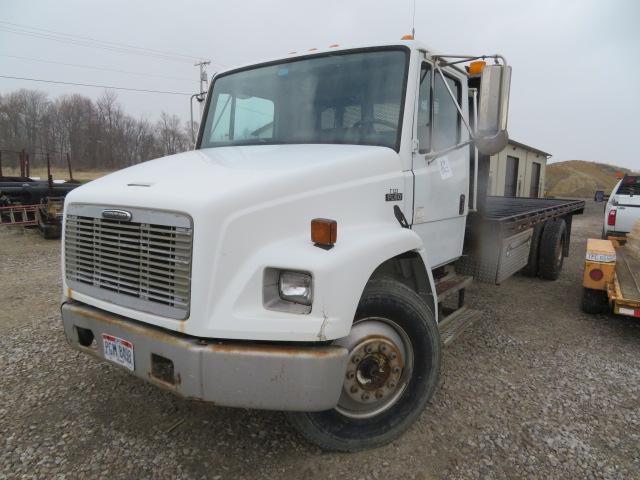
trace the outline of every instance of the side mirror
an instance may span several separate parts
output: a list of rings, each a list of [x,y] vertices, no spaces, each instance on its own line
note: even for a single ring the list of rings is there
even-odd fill
[[[604,191],[600,190],[597,190],[595,193],[594,197],[594,201],[599,202],[600,202],[604,201],[604,197],[605,197]]]
[[[507,122],[511,75],[511,67],[504,65],[486,65],[482,70],[479,95],[477,125],[474,140],[480,154],[485,155],[493,155],[505,148],[508,142]]]

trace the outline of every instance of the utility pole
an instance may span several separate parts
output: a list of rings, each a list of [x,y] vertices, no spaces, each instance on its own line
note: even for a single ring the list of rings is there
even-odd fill
[[[207,73],[205,67],[211,63],[209,60],[202,60],[194,65],[199,66],[199,70],[200,90],[198,93],[200,94],[207,91],[208,87],[208,82]],[[202,101],[200,101],[200,121],[201,121],[204,109],[204,105]]]

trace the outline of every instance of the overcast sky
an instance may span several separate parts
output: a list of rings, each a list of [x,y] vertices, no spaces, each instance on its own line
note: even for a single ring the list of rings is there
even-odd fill
[[[591,160],[640,169],[638,109],[640,105],[640,1],[634,0],[417,0],[415,19],[416,37],[439,52],[479,54],[496,52],[504,54],[513,67],[509,130],[511,138],[552,153],[555,161],[573,159]],[[1,0],[0,21],[19,25],[209,59],[215,62],[207,69],[210,75],[218,69],[330,44],[352,45],[394,40],[411,31],[412,0],[328,0],[309,2],[301,0],[243,1],[112,0],[100,2],[81,0]],[[156,90],[197,93],[197,69],[190,60],[174,61],[146,55],[133,55],[16,34],[20,27],[0,22],[0,75],[5,75]],[[189,98],[184,96],[118,91],[118,98],[129,115],[156,120],[161,110],[189,119]],[[0,78],[0,92],[5,93],[20,88],[41,89],[52,97],[76,91],[96,99],[103,91],[95,88],[38,83]],[[32,59],[143,73],[124,73],[37,61]]]

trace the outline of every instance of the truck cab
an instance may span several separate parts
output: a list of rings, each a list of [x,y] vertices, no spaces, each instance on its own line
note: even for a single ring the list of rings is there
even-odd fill
[[[195,150],[147,162],[116,172],[74,190],[66,198],[62,253],[63,289],[62,318],[67,339],[74,348],[117,364],[141,378],[183,396],[228,406],[282,410],[308,439],[325,448],[350,451],[382,445],[401,434],[418,417],[435,391],[440,371],[442,348],[441,328],[446,322],[443,298],[467,285],[472,276],[458,276],[453,266],[467,248],[469,213],[490,210],[482,199],[482,157],[498,152],[507,142],[506,128],[510,70],[501,56],[441,56],[411,38],[390,44],[354,48],[334,46],[220,72],[212,81]],[[512,273],[526,264],[533,231],[529,220],[504,247]],[[563,256],[563,230],[555,229],[553,261]]]

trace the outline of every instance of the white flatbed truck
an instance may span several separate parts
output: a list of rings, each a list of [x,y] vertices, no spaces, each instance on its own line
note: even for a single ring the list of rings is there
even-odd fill
[[[138,377],[185,397],[227,406],[286,411],[293,425],[309,440],[327,449],[351,451],[379,446],[401,435],[421,413],[439,383],[442,349],[479,316],[464,305],[464,291],[472,279],[498,284],[519,270],[548,279],[557,278],[569,245],[571,215],[583,211],[583,201],[486,197],[488,156],[505,147],[510,69],[501,56],[438,55],[412,38],[395,43],[354,48],[334,46],[221,72],[213,78],[195,150],[143,163],[98,179],[69,193],[64,206],[62,318],[67,341],[79,350],[122,366]]]

